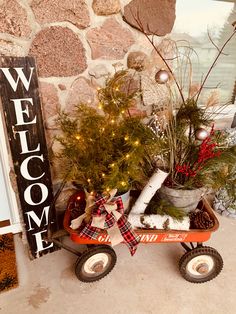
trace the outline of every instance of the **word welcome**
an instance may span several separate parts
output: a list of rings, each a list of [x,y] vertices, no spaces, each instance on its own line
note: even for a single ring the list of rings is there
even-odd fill
[[[38,90],[38,85],[35,64],[33,58],[29,57],[23,58],[7,58],[3,57],[1,60],[0,74],[1,78],[1,86],[5,86],[1,90],[1,95],[3,107],[5,115],[7,129],[10,136],[9,141],[17,180],[19,195],[26,227],[27,237],[33,257],[40,256],[39,252],[47,251],[53,247],[53,243],[49,243],[45,240],[46,228],[48,224],[49,206],[53,197],[50,173],[43,125],[43,121]],[[10,64],[8,67],[1,65]],[[23,67],[18,65],[23,63]]]

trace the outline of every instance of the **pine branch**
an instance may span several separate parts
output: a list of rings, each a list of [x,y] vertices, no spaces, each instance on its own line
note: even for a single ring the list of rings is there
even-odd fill
[[[155,196],[154,197],[150,202],[147,207],[145,211],[145,214],[157,214],[162,216],[165,215],[171,216],[174,219],[180,221],[182,221],[186,215],[186,213],[183,209],[179,208],[176,207],[172,205],[165,200],[164,199],[158,200],[157,200]]]

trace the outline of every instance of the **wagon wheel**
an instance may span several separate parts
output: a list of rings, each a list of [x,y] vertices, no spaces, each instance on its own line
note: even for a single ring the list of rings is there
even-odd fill
[[[117,258],[114,250],[109,246],[104,245],[100,245],[89,249],[83,253],[78,259],[76,263],[75,269],[75,273],[78,279],[84,282],[91,282],[99,280],[104,277],[112,270],[116,263]]]
[[[185,253],[181,258],[179,262],[179,269],[181,274],[187,281],[195,283],[201,283],[209,281],[216,277],[221,271],[223,267],[223,261],[221,255],[214,249],[210,247],[197,247]]]

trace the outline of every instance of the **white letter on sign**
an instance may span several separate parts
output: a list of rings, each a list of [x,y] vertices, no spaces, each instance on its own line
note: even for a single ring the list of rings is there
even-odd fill
[[[24,193],[24,198],[26,202],[30,205],[34,205],[32,206],[38,205],[44,202],[46,199],[48,195],[48,190],[46,186],[44,184],[40,183],[35,183],[27,187]],[[35,186],[39,186],[41,190],[41,200],[37,203],[33,202],[32,198],[31,197],[31,188]]]
[[[36,177],[32,177],[29,173],[28,168],[28,163],[31,159],[36,158],[40,159],[43,163],[44,160],[43,155],[37,156],[38,155],[33,156],[35,155],[31,156],[30,156],[25,159],[22,163],[20,167],[20,171],[23,177],[27,180],[36,180],[42,178],[44,176],[45,172],[43,172],[40,176]]]
[[[32,98],[24,98],[20,99],[11,99],[14,103],[15,110],[17,123],[15,124],[18,125],[25,125],[32,124],[36,123],[36,115],[33,120],[26,122],[24,120],[24,116],[25,114],[28,118],[29,116],[29,109],[27,104],[26,109],[23,110],[22,106],[22,102],[29,102],[33,107],[33,102]]]
[[[46,233],[47,231],[48,230],[44,230],[42,231],[41,231],[32,235],[36,236],[35,237],[36,242],[37,246],[37,250],[36,253],[40,252],[41,251],[49,248],[53,246],[53,243],[51,243],[47,246],[45,247],[43,246],[43,242],[47,244],[48,244],[48,242],[42,239],[42,233]]]
[[[28,145],[26,134],[28,133],[28,130],[24,131],[19,131],[15,133],[18,133],[20,137],[20,141],[22,150],[20,154],[31,153],[31,152],[35,152],[40,150],[40,144],[38,144],[38,145],[35,149],[31,150],[29,150]]]
[[[38,218],[38,217],[34,211],[26,212],[25,214],[27,215],[29,227],[28,231],[30,231],[34,229],[33,227],[32,229],[31,222],[30,218],[34,221],[37,226],[40,227],[44,216],[45,214],[46,220],[45,226],[46,225],[48,224],[48,218],[49,206],[47,206],[45,207],[44,208],[40,218]]]
[[[27,91],[29,90],[29,87],[32,75],[34,68],[35,67],[30,67],[31,72],[30,75],[29,79],[26,78],[24,73],[23,72],[23,67],[19,67],[21,68],[14,68],[18,75],[17,78],[16,82],[9,71],[9,68],[1,68],[1,69],[8,81],[15,93],[20,79],[24,86]]]

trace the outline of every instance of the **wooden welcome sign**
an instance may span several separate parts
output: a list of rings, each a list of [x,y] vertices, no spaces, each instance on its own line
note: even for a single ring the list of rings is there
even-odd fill
[[[8,136],[18,187],[20,201],[24,219],[28,242],[33,257],[37,257],[54,250],[53,244],[45,241],[47,230],[50,204],[53,198],[52,184],[51,180],[48,156],[43,123],[38,87],[38,82],[35,62],[32,57],[0,57],[0,94],[2,102],[2,108],[8,134]],[[55,220],[55,210],[51,218]]]

